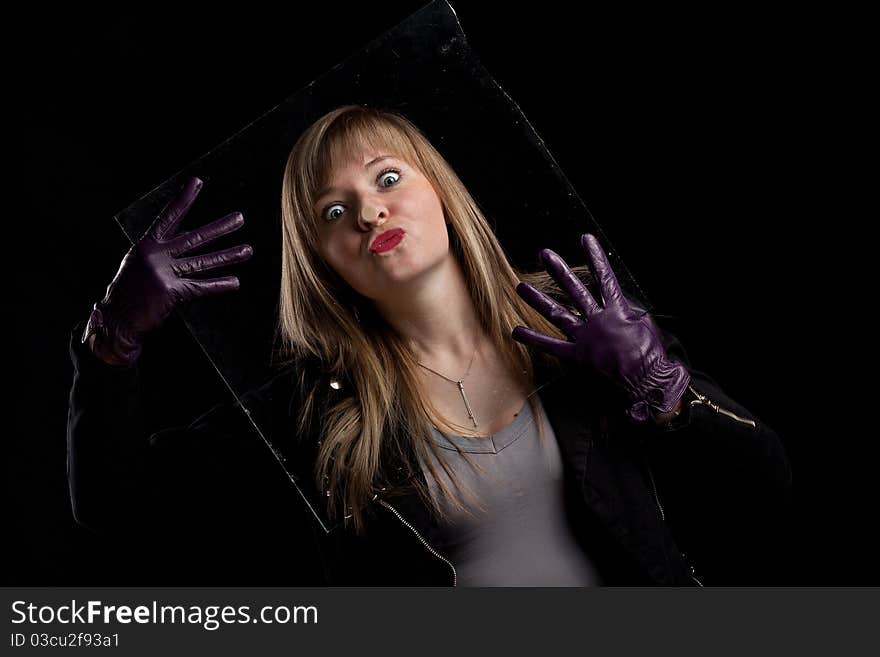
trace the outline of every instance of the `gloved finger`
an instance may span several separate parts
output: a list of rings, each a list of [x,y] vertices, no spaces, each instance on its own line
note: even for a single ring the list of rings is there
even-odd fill
[[[169,252],[173,256],[180,255],[196,248],[204,243],[214,240],[226,234],[233,232],[241,227],[244,223],[243,215],[239,212],[233,212],[211,223],[177,236],[171,242]]]
[[[523,326],[516,326],[512,332],[512,338],[526,345],[540,350],[563,359],[573,359],[575,356],[575,345],[571,343],[548,336]]]
[[[183,284],[181,297],[184,301],[207,296],[211,296],[238,290],[240,286],[239,279],[235,275],[224,277],[200,280],[198,279],[180,279]]]
[[[179,277],[194,273],[246,261],[252,257],[254,251],[250,245],[244,244],[221,251],[177,260],[172,265],[172,269]]]
[[[185,184],[181,192],[167,204],[152,225],[149,232],[153,239],[160,241],[166,240],[172,236],[183,218],[187,213],[199,192],[203,183],[198,177],[191,177]]]
[[[521,281],[516,288],[518,295],[553,324],[568,334],[573,336],[573,331],[582,322],[564,306],[537,289],[525,281]]]
[[[545,267],[557,283],[569,296],[585,317],[589,317],[601,310],[590,292],[572,271],[561,257],[550,249],[542,249],[539,255]]]
[[[605,308],[610,304],[618,304],[625,301],[617,279],[605,254],[597,239],[591,234],[583,234],[581,238],[581,245],[590,260],[604,300]]]

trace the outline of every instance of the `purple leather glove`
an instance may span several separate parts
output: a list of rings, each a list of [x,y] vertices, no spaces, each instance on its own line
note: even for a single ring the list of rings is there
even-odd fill
[[[600,305],[559,255],[549,249],[543,249],[539,254],[548,272],[570,297],[582,316],[577,316],[557,302],[524,281],[516,287],[519,296],[571,338],[573,342],[562,341],[522,326],[515,327],[511,336],[518,341],[556,356],[597,370],[625,390],[632,402],[629,412],[630,417],[638,423],[651,419],[653,415],[672,411],[690,383],[690,375],[685,366],[667,355],[654,320],[645,310],[633,308],[622,292],[612,268],[596,238],[589,233],[581,236],[581,243],[588,257],[603,298]]]
[[[149,332],[159,327],[177,305],[200,297],[237,290],[240,284],[236,275],[210,279],[187,279],[186,275],[248,260],[253,254],[253,248],[246,244],[211,253],[189,257],[180,257],[211,241],[240,228],[244,222],[242,214],[235,212],[202,227],[175,236],[176,231],[201,189],[202,181],[194,177],[188,180],[180,194],[169,202],[143,236],[133,245],[124,258],[102,301],[95,304],[82,338],[84,343],[92,332],[97,332],[93,351],[104,361],[121,366],[131,366],[140,354],[143,338]]]

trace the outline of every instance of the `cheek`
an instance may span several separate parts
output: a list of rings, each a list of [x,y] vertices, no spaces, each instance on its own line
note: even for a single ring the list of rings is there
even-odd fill
[[[448,227],[448,223],[443,206],[439,199],[435,199],[435,206],[433,214],[434,219],[433,223],[435,224],[438,233],[446,234]]]
[[[413,204],[413,209],[416,213],[416,216],[421,216],[428,219],[432,229],[436,229],[438,224],[442,226],[446,223],[445,216],[442,203],[438,196],[433,192],[433,188],[428,185],[421,192]]]
[[[319,249],[323,257],[329,260],[338,259],[344,250],[343,244],[344,240],[341,239],[341,235],[328,226],[320,235],[319,240]]]
[[[332,242],[327,235],[320,235],[317,244],[317,249],[319,257],[323,260],[325,264],[334,270],[338,271],[339,258]]]
[[[324,256],[326,261],[335,271],[340,272],[344,267],[345,260],[342,256],[337,246],[333,244],[329,244],[325,247]]]
[[[331,239],[322,246],[322,256],[330,267],[345,280],[349,283],[359,266],[359,254],[360,244],[357,240]]]

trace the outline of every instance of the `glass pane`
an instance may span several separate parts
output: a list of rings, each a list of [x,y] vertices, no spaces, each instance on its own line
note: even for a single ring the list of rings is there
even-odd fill
[[[115,218],[131,242],[138,239],[190,176],[198,176],[206,183],[179,230],[196,228],[236,210],[245,216],[245,227],[209,244],[206,253],[248,242],[256,254],[248,263],[210,272],[212,276],[237,274],[242,288],[236,293],[200,300],[180,309],[184,321],[227,386],[237,398],[266,381],[276,373],[272,360],[279,293],[281,252],[280,199],[282,175],[288,154],[300,134],[319,117],[342,104],[364,104],[401,112],[420,128],[457,172],[492,225],[512,265],[520,271],[542,270],[537,254],[540,248],[551,247],[572,266],[587,264],[578,237],[588,231],[599,238],[625,292],[651,310],[645,296],[516,103],[500,87],[470,49],[452,8],[440,0],[422,9],[291,96],[119,213]],[[318,501],[311,492],[301,491],[318,517],[327,525]],[[249,413],[260,435],[271,446],[270,438]],[[289,471],[291,478],[303,485],[302,478]]]

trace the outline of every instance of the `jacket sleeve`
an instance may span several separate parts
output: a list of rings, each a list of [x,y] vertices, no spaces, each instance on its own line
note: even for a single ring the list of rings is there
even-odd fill
[[[75,370],[69,397],[67,429],[67,475],[74,518],[81,525],[101,534],[115,525],[118,529],[125,520],[138,516],[135,506],[141,506],[138,494],[145,479],[147,449],[140,395],[137,364],[128,368],[112,367],[94,356],[80,338],[85,324],[85,320],[76,325],[70,335],[69,352]]]
[[[241,501],[235,482],[243,486],[242,470],[250,476],[277,477],[279,473],[272,471],[268,452],[237,401],[222,402],[187,425],[165,429],[148,436],[146,432],[137,362],[128,368],[112,367],[94,356],[80,338],[85,322],[79,322],[71,333],[69,351],[75,369],[69,397],[67,432],[67,473],[73,514],[77,523],[97,533],[143,533],[160,526],[166,531],[173,526],[191,531],[211,521],[217,509],[229,510]]]
[[[748,497],[750,489],[767,504],[785,505],[790,501],[792,476],[790,463],[781,440],[775,431],[755,415],[729,396],[715,380],[706,373],[694,368],[682,344],[673,334],[661,328],[662,338],[668,354],[685,365],[691,375],[691,384],[684,396],[681,414],[666,426],[646,425],[648,433],[645,442],[656,458],[666,455],[688,467],[691,472],[698,470],[708,472],[717,467],[712,477],[730,477],[722,483],[738,482],[738,486]]]
[[[750,577],[755,573],[754,564],[764,561],[769,564],[785,557],[777,550],[786,537],[784,525],[789,518],[792,500],[792,474],[790,461],[778,434],[757,416],[730,397],[711,376],[694,368],[681,341],[658,324],[667,353],[684,364],[692,376],[690,385],[684,396],[681,414],[665,427],[648,423],[635,430],[648,456],[650,485],[673,533],[687,551],[708,556],[701,564],[704,571],[715,567],[722,580],[742,566],[741,576]]]

